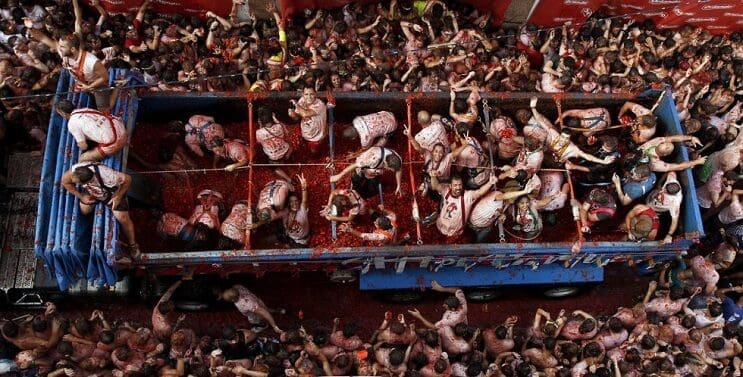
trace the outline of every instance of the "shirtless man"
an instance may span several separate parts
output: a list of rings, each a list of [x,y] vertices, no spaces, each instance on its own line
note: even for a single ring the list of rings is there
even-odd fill
[[[604,108],[591,108],[587,109],[575,109],[564,111],[558,120],[562,122],[562,127],[568,127],[572,130],[577,129],[585,129],[582,133],[586,139],[588,145],[593,145],[597,140],[594,134],[598,131],[608,128],[611,124],[611,115],[608,109]]]
[[[545,144],[546,150],[552,152],[558,162],[563,162],[573,158],[581,158],[588,161],[603,165],[608,165],[616,161],[612,155],[604,159],[600,159],[579,149],[570,139],[569,134],[560,133],[549,120],[536,110],[536,106],[538,101],[538,97],[533,97],[530,102],[533,117],[537,122],[539,127],[541,127],[546,131]]]
[[[398,153],[391,149],[383,147],[374,147],[362,152],[356,159],[354,163],[348,166],[341,172],[330,177],[330,182],[333,183],[339,182],[344,176],[352,172],[355,172],[351,179],[352,183],[352,188],[365,198],[373,196],[378,193],[379,177],[386,171],[391,171],[395,173],[396,186],[395,192],[398,196],[402,195],[400,188],[402,177],[402,159]]]
[[[462,234],[471,214],[471,210],[474,203],[489,191],[498,180],[495,176],[491,175],[489,181],[477,190],[464,190],[464,184],[462,178],[457,176],[453,177],[450,184],[441,184],[438,180],[437,174],[435,174],[431,176],[431,187],[441,195],[440,213],[436,220],[436,224],[439,231],[444,235],[448,237],[456,237]]]
[[[513,338],[513,327],[518,320],[516,316],[512,316],[507,318],[504,324],[490,327],[484,330],[482,334],[485,350],[489,356],[494,358],[501,354],[512,350],[515,345]]]
[[[213,117],[204,115],[192,115],[184,126],[186,134],[185,138],[185,142],[193,153],[200,157],[204,156],[203,148],[212,151],[218,140],[223,140],[225,137],[224,129]]]
[[[246,231],[248,228],[249,218],[251,215],[249,206],[247,205],[247,201],[241,200],[234,204],[229,214],[222,223],[219,230],[221,236],[218,242],[218,249],[223,250],[237,248],[241,248],[245,246],[245,239]]]
[[[593,339],[596,335],[598,333],[599,327],[598,321],[591,315],[581,310],[577,310],[573,312],[571,317],[565,323],[560,332],[560,335],[564,338],[571,340],[586,340]]]
[[[648,196],[646,204],[657,213],[668,212],[671,217],[671,224],[667,234],[660,243],[667,244],[673,241],[672,237],[677,228],[680,214],[680,208],[683,197],[681,186],[678,181],[674,172],[669,172],[665,182],[660,188],[655,190]]]
[[[376,369],[383,373],[387,373],[390,375],[397,375],[399,376],[404,375],[407,370],[407,365],[410,355],[412,345],[409,345],[405,351],[395,348],[391,348],[375,347]]]
[[[29,326],[26,325],[20,326],[15,322],[11,320],[5,322],[2,326],[1,332],[4,339],[22,351],[34,351],[35,354],[42,354],[56,347],[62,338],[64,332],[61,327],[61,319],[55,318],[52,321],[51,331],[48,338],[42,338],[35,336]]]
[[[361,149],[367,149],[373,146],[382,147],[386,145],[388,139],[394,132],[397,128],[397,123],[393,113],[386,111],[379,112],[360,116],[354,118],[352,125],[343,130],[343,135],[345,139],[352,140],[360,139]]]
[[[676,163],[668,163],[662,160],[662,158],[670,155],[674,151],[674,147],[673,143],[690,141],[694,146],[701,146],[701,143],[695,136],[679,135],[663,137],[657,137],[645,142],[638,147],[638,150],[649,159],[650,169],[655,172],[672,172],[681,171],[705,163],[707,157],[701,157],[691,161]]]
[[[233,162],[224,168],[224,171],[231,172],[240,167],[246,166],[249,162],[250,149],[246,142],[238,139],[224,139],[220,140],[215,140],[212,149],[214,156],[213,167],[216,168],[219,161],[223,159]]]
[[[689,262],[689,268],[679,274],[679,278],[683,280],[688,279],[693,279],[696,281],[696,285],[702,287],[705,294],[713,294],[717,288],[717,284],[720,278],[719,274],[715,268],[714,262],[701,256],[695,256]]]
[[[251,323],[258,324],[264,320],[273,328],[276,333],[282,333],[282,330],[277,326],[269,308],[265,305],[261,299],[256,296],[245,287],[241,285],[235,285],[220,294],[218,298],[222,299],[227,302],[234,303],[241,314],[248,318]]]
[[[631,133],[633,141],[638,145],[645,143],[655,135],[657,120],[652,110],[633,102],[628,101],[623,105],[618,114],[618,118],[621,124],[631,125],[632,128]]]
[[[267,183],[260,192],[257,207],[257,215],[258,221],[247,226],[250,230],[255,229],[261,226],[283,218],[287,213],[286,205],[289,194],[294,191],[294,187],[287,179],[277,179]]]
[[[190,224],[195,226],[201,224],[211,230],[219,229],[221,223],[220,214],[221,216],[223,198],[222,194],[216,191],[207,189],[200,191],[197,195],[197,204],[188,220]]]
[[[345,323],[342,328],[339,328],[340,322],[340,318],[335,318],[333,322],[333,327],[330,336],[330,343],[347,351],[355,351],[361,348],[364,343],[356,333],[357,327],[354,323]]]
[[[126,127],[121,118],[89,108],[75,109],[73,104],[67,100],[61,100],[57,103],[56,111],[62,118],[68,120],[67,129],[77,142],[77,146],[83,151],[78,161],[99,161],[108,156],[114,155],[120,151],[127,145],[128,137]],[[88,140],[96,144],[95,148],[89,149]]]
[[[129,215],[129,208],[126,193],[132,181],[130,176],[124,173],[118,172],[104,165],[92,162],[84,162],[73,165],[70,170],[63,175],[60,183],[67,191],[78,199],[81,213],[85,215],[91,214],[98,202],[103,202],[113,211],[113,215],[121,225],[129,243],[130,255],[135,259],[140,257],[140,250],[136,242],[134,225]],[[82,192],[77,190],[78,184],[83,188]]]
[[[304,88],[302,96],[299,101],[291,100],[290,102],[293,107],[288,110],[288,114],[292,119],[301,120],[301,133],[304,140],[308,142],[309,149],[313,154],[319,151],[328,133],[327,116],[327,109],[325,103],[318,99],[315,90],[310,87]]]
[[[321,209],[320,214],[329,221],[350,222],[354,220],[356,216],[367,214],[367,206],[366,202],[355,190],[349,189],[337,189],[330,193],[327,204]]]
[[[629,334],[619,319],[614,316],[607,321],[607,328],[603,330],[597,335],[596,340],[602,344],[605,350],[610,350],[620,346],[629,338]]]
[[[428,329],[421,335],[413,346],[412,354],[423,354],[429,364],[434,363],[442,356],[442,349],[440,337],[437,331]]]
[[[260,127],[256,132],[255,140],[262,146],[263,153],[268,157],[270,164],[287,162],[292,152],[292,148],[288,141],[289,134],[285,126],[275,118],[268,108],[262,108],[258,110],[258,123]],[[276,171],[278,175],[282,176],[282,172]]]
[[[671,287],[670,292],[660,297],[657,297],[651,300],[651,298],[657,286],[657,282],[651,281],[649,284],[648,290],[643,301],[646,312],[651,312],[656,313],[661,319],[665,319],[681,311],[688,298],[683,297],[683,288],[679,287]]]
[[[372,242],[380,246],[385,245],[389,245],[397,243],[398,230],[396,214],[380,205],[377,210],[372,215],[372,217],[377,216],[374,220],[374,226],[375,228],[373,232],[361,232],[353,228],[352,223],[347,223],[341,224],[340,230],[345,233],[349,233],[352,235],[365,241]]]
[[[161,341],[165,341],[169,338],[171,334],[178,326],[183,319],[185,319],[185,314],[181,315],[176,320],[174,311],[175,307],[173,300],[171,300],[172,296],[184,280],[182,279],[175,282],[163,295],[153,309],[152,318],[152,329],[155,336]]]

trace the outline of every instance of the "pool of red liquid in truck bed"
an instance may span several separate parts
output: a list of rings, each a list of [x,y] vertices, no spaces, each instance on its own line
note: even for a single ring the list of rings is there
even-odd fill
[[[276,178],[272,166],[254,166],[253,185],[249,185],[248,168],[234,172],[216,171],[201,171],[173,174],[148,174],[147,176],[162,187],[164,210],[188,218],[193,210],[197,192],[206,189],[216,190],[224,196],[225,215],[229,213],[232,205],[239,200],[246,200],[251,189],[254,206],[261,190],[266,183]],[[298,124],[289,124],[290,142],[293,148],[290,164],[302,164],[282,167],[290,176],[303,173],[308,182],[311,235],[309,247],[319,250],[358,246],[372,246],[350,235],[337,232],[337,239],[333,240],[330,222],[321,217],[319,212],[326,203],[330,192],[329,179],[331,172],[327,165],[330,161],[329,146],[316,155],[312,155],[301,137]],[[397,213],[400,238],[409,233],[413,245],[418,237],[415,223],[412,218],[413,192],[410,187],[409,170],[412,166],[416,186],[420,183],[423,157],[413,150],[412,160],[408,156],[407,140],[402,134],[402,121],[398,119],[399,126],[396,136],[389,141],[387,146],[398,152],[404,160],[401,196],[394,195],[394,174],[386,173],[382,180],[384,207]],[[147,209],[133,208],[132,213],[141,247],[147,252],[181,251],[184,247],[179,241],[162,239],[155,232],[157,221]],[[150,163],[156,161],[158,144],[166,133],[164,124],[139,124],[132,137],[131,150]],[[546,224],[540,237],[531,242],[572,242],[576,239],[577,229],[569,209],[565,208],[556,213],[557,221],[555,225]],[[354,160],[349,156],[360,149],[358,140],[346,140],[341,135],[343,129],[350,123],[336,123],[334,128],[335,144],[335,172],[340,171]],[[270,224],[251,234],[251,249],[270,249],[287,247],[276,240],[276,224]],[[614,231],[626,212],[619,210],[613,220],[597,225],[593,234],[586,237],[586,241],[617,241],[623,234]],[[460,239],[452,240],[441,235],[434,225],[421,227],[421,239],[424,244],[469,243],[469,229]],[[223,124],[227,137],[249,140],[247,123]],[[416,194],[421,219],[436,210],[437,204],[432,199]],[[208,154],[204,157],[191,156],[197,165],[193,169],[208,169],[212,167],[212,156]],[[369,216],[361,216],[356,220],[355,228],[361,231],[373,231],[373,225]],[[258,144],[254,150],[254,163],[267,165],[268,161]],[[373,208],[381,203],[382,198],[376,196],[368,199],[369,208]],[[147,171],[131,158],[128,167],[136,171]],[[350,188],[350,175],[338,183],[338,188]],[[498,242],[497,228],[491,235],[491,242]],[[507,235],[507,242],[518,243],[522,241]],[[223,162],[218,166],[222,167],[227,164]],[[294,185],[299,189],[296,179]]]

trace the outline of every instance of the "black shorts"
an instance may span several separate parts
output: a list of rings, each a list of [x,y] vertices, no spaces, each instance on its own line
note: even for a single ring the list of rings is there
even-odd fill
[[[113,211],[123,212],[127,212],[129,209],[129,205],[127,196],[121,200],[116,208],[112,208]],[[110,208],[110,198],[109,200],[105,202],[105,205]]]

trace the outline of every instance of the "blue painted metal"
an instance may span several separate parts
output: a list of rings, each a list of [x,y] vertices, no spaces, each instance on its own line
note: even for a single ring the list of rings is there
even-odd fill
[[[541,267],[536,271],[529,266],[520,265],[501,269],[490,267],[476,267],[469,270],[455,267],[443,267],[436,271],[420,268],[407,268],[400,273],[396,273],[394,269],[374,270],[360,276],[359,287],[363,290],[380,290],[403,289],[430,287],[431,281],[435,280],[444,286],[470,287],[479,286],[536,285],[554,284],[560,282],[598,283],[602,281],[604,277],[603,268],[592,266],[577,266],[569,270],[558,265],[550,265]]]
[[[112,258],[106,257],[115,253],[118,237],[118,224],[113,217],[110,210],[105,210],[105,205],[98,203],[92,216],[83,216],[80,211],[78,200],[64,190],[60,184],[61,176],[76,163],[80,152],[74,140],[67,131],[67,122],[52,110],[43,166],[35,241],[36,254],[45,261],[46,266],[54,275],[61,290],[65,290],[79,279],[85,277],[99,285],[108,284],[115,284],[118,278]],[[57,86],[57,92],[68,92],[67,96],[78,108],[91,106],[92,99],[88,94],[72,93],[74,81],[67,71],[63,71]],[[126,95],[126,100],[120,100],[114,111],[121,110],[132,129],[136,112],[127,111],[128,105],[137,101]],[[115,156],[106,158],[102,163],[117,170],[123,167],[123,152]],[[109,75],[109,85],[113,84],[114,80],[128,73],[124,70],[110,70]],[[113,236],[106,237],[107,232]]]

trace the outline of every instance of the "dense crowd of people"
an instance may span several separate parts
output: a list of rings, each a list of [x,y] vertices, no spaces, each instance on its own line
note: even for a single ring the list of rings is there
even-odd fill
[[[185,314],[179,314],[175,308],[173,296],[184,281],[180,279],[167,290],[153,309],[152,322],[147,324],[131,323],[96,310],[88,317],[68,318],[50,303],[44,313],[3,320],[1,327],[0,370],[8,375],[41,376],[300,376],[327,375],[440,376],[740,376],[743,330],[743,286],[730,284],[741,279],[739,237],[728,233],[711,253],[665,264],[657,279],[650,282],[643,300],[606,316],[581,311],[550,313],[538,308],[532,323],[511,315],[495,323],[473,323],[468,321],[468,303],[462,289],[430,283],[432,290],[448,294],[440,321],[430,319],[435,313],[422,313],[414,308],[397,315],[387,311],[374,334],[361,334],[354,320],[335,319],[324,326],[305,327],[301,317],[292,319],[281,309],[272,309],[242,285],[235,285],[223,291],[215,290],[221,300],[233,304],[245,318],[246,328],[224,323],[221,334],[197,334]]]

